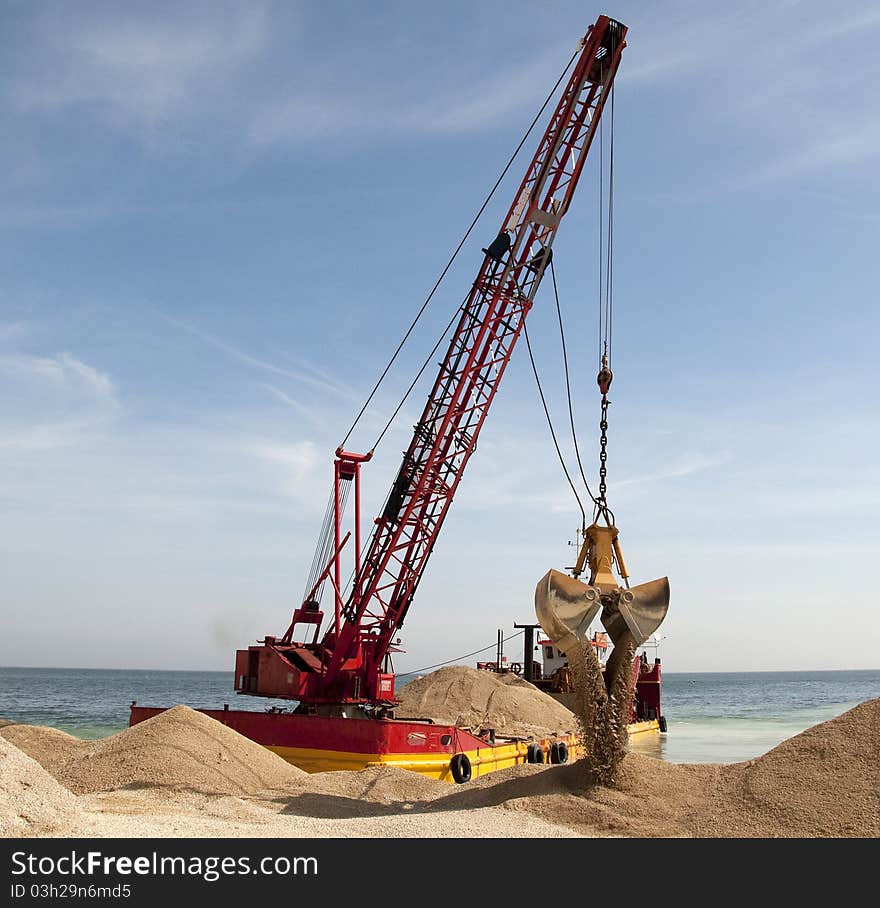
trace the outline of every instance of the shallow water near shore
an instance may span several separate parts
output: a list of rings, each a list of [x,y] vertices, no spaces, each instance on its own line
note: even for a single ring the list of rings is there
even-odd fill
[[[663,674],[663,712],[668,722],[668,734],[637,736],[630,741],[630,749],[676,763],[732,763],[760,756],[787,738],[838,715],[864,701],[880,696],[880,670],[854,671]],[[0,716],[18,722],[51,726],[88,740],[110,735],[127,727],[129,703],[134,699],[143,705],[171,706],[181,702],[196,708],[217,708],[228,702],[230,708],[261,711],[272,705],[289,706],[286,701],[238,697],[232,689],[232,673],[131,670],[0,668]],[[400,675],[398,686],[413,676]]]
[[[666,673],[663,677],[663,709],[668,725],[668,734],[635,736],[630,742],[631,750],[677,763],[733,763],[758,757],[781,742],[815,725],[829,720],[862,702],[880,696],[880,670],[856,671],[713,673]]]

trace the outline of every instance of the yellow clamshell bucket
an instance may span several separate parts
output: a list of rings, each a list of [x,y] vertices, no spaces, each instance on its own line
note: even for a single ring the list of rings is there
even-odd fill
[[[670,598],[670,586],[666,577],[629,588],[620,587],[611,569],[615,563],[621,576],[627,581],[628,573],[620,548],[617,528],[613,526],[599,526],[595,523],[586,529],[584,542],[572,577],[552,569],[538,583],[535,595],[536,614],[541,627],[552,641],[565,653],[578,641],[586,642],[591,623],[601,609],[601,621],[615,644],[622,640],[628,630],[638,647],[655,632],[667,614]],[[576,579],[589,563],[590,583]]]

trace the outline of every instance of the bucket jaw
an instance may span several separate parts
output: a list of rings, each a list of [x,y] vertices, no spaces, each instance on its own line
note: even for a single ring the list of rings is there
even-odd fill
[[[668,578],[665,577],[627,589],[620,589],[609,595],[602,612],[600,620],[616,645],[623,636],[628,629],[637,647],[643,644],[658,628],[667,614],[670,598],[670,590]]]
[[[586,639],[589,627],[602,606],[600,590],[555,570],[551,569],[538,583],[535,594],[535,607],[538,621],[547,635],[563,653],[567,653],[571,647]]]
[[[629,588],[619,585],[613,573],[614,564],[624,581],[628,585],[628,574],[618,539],[618,530],[614,525],[600,526],[594,523],[586,529],[583,545],[572,577],[552,569],[538,583],[535,595],[536,616],[546,634],[565,654],[577,641],[586,642],[590,625],[601,609],[600,620],[616,646],[629,634],[637,647],[643,644],[657,629],[667,614],[670,597],[669,581],[665,577]],[[576,579],[585,569],[588,563],[590,570],[590,583]]]
[[[620,588],[607,592],[555,570],[550,570],[538,583],[535,595],[535,608],[538,621],[548,636],[564,654],[579,641],[583,643],[589,639],[589,627],[601,609],[600,620],[616,646],[628,631],[638,647],[657,630],[667,614],[670,597],[669,581],[666,577],[626,589]]]

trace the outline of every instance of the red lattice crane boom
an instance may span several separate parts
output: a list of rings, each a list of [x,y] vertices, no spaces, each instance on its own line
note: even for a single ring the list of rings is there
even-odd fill
[[[333,533],[317,562],[322,568],[282,638],[272,637],[237,653],[235,686],[239,693],[299,700],[302,709],[329,713],[374,707],[381,711],[394,706],[394,676],[387,661],[467,464],[552,254],[552,244],[578,183],[625,45],[626,26],[601,15],[585,35],[574,68],[496,239],[489,245],[424,408],[362,561],[359,506],[361,466],[372,457],[337,449],[332,504]],[[352,483],[355,490],[354,580],[347,596],[342,591],[341,553],[350,535],[341,539],[342,503]],[[332,624],[318,641],[323,616],[315,594],[328,582],[334,589],[335,606]],[[311,629],[313,639],[295,642],[293,631],[302,624]]]

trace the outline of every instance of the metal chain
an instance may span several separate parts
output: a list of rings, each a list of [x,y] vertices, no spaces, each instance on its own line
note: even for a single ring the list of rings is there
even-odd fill
[[[599,500],[602,504],[602,509],[607,508],[606,498],[607,458],[607,434],[608,422],[607,417],[609,402],[607,396],[603,394],[601,406],[602,416],[600,423],[600,428],[601,432],[600,439],[599,496]]]
[[[601,406],[600,439],[599,493],[596,502],[596,515],[601,514],[609,524],[613,524],[613,515],[608,507],[606,498],[607,484],[607,449],[608,407],[610,403],[607,396],[613,377],[608,361],[607,348],[602,358],[602,367],[597,377],[597,381],[602,397]]]

